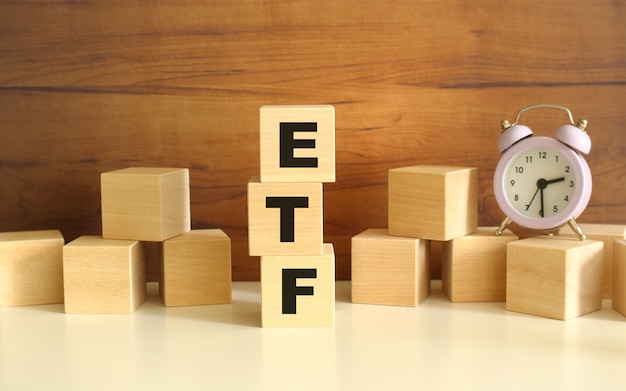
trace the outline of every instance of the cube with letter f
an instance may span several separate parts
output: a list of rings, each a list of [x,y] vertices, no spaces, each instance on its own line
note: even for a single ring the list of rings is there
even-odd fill
[[[323,249],[323,254],[314,256],[261,256],[262,315],[262,327],[334,327],[335,299],[335,279],[334,266],[335,258],[333,244],[325,243]]]

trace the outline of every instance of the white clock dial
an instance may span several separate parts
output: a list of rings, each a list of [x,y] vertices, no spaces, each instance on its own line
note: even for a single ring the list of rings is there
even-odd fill
[[[573,199],[576,183],[573,166],[566,156],[556,150],[546,147],[536,147],[521,151],[511,159],[505,171],[504,177],[506,198],[512,207],[519,213],[530,218],[542,219],[555,215],[564,210]]]

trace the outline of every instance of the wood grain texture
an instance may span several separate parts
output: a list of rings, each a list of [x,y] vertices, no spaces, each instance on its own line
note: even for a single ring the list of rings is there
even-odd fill
[[[11,232],[0,233],[0,307],[49,304],[64,302],[63,273],[63,253],[64,239],[61,233],[56,230],[41,231]]]
[[[603,257],[602,288],[602,298],[607,299],[612,298],[613,286],[613,275],[614,269],[613,265],[615,257],[614,254],[614,242],[618,240],[622,240],[626,239],[626,225],[592,224],[582,224],[581,228],[586,235],[587,239],[600,241],[604,242]],[[566,237],[577,238],[577,234],[567,225],[559,230],[558,235]]]
[[[496,146],[501,118],[511,119],[522,106],[538,103],[556,103],[570,108],[576,118],[587,117],[593,146],[588,159],[594,178],[594,194],[579,222],[622,224],[626,223],[626,138],[620,133],[626,118],[622,103],[626,97],[626,3],[619,1],[538,1],[507,3],[495,0],[389,1],[323,0],[318,2],[245,0],[236,2],[195,0],[144,2],[138,0],[98,2],[52,0],[47,2],[0,0],[0,231],[60,229],[69,241],[81,235],[100,234],[99,173],[131,166],[189,167],[190,171],[192,228],[222,228],[233,240],[233,277],[237,280],[259,279],[259,260],[247,255],[246,185],[250,177],[259,173],[259,106],[287,104],[333,104],[336,112],[336,183],[324,186],[325,242],[335,243],[338,279],[350,278],[350,238],[365,229],[387,225],[387,169],[413,165],[428,164],[479,167],[479,225],[498,225],[502,217],[492,192],[492,176],[499,157]],[[560,113],[539,111],[524,118],[537,134],[548,135],[564,121]]]
[[[160,294],[165,306],[179,306],[221,304],[231,303],[232,298],[231,253],[231,244],[230,239],[221,229],[208,229],[206,230],[195,230],[163,242],[163,280],[159,286]]]
[[[581,241],[575,238],[558,238],[543,236],[510,242],[507,246],[506,271],[506,310],[563,320],[568,320],[598,310],[602,308],[602,268],[603,242],[592,240]]]
[[[119,239],[160,242],[183,234],[190,231],[190,204],[189,173],[188,169],[132,167],[119,170],[103,173],[101,179],[102,236],[106,239]]]
[[[478,227],[477,233],[457,238],[443,243],[441,269],[442,289],[451,302],[506,302],[506,282],[507,248],[508,243],[518,240],[517,236],[507,229],[499,236],[493,234],[498,227]]]
[[[81,236],[63,247],[63,280],[65,303],[65,313],[80,314],[131,314],[144,303],[146,298],[146,279],[145,254],[142,242],[126,240],[104,239],[99,236]]]
[[[389,170],[388,183],[388,224],[389,234],[393,235],[442,241],[447,241],[476,232],[477,228],[477,168],[421,165],[398,168]]]
[[[351,291],[352,295],[351,299],[353,303],[403,306],[417,306],[430,294],[431,279],[429,265],[429,252],[430,240],[394,236],[390,236],[387,229],[371,228],[351,238],[352,266],[351,274],[352,280]]]

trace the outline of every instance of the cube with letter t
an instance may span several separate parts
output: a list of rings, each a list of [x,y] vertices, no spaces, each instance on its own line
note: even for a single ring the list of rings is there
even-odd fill
[[[252,177],[248,185],[248,207],[249,253],[254,256],[273,255],[322,255],[323,235],[322,183],[262,183],[258,181],[258,177]]]

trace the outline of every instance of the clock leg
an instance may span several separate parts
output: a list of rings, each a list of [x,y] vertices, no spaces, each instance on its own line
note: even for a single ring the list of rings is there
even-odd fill
[[[572,230],[576,233],[581,241],[585,240],[586,239],[586,235],[583,232],[581,228],[575,220],[576,219],[572,218],[568,221],[568,224]]]
[[[501,236],[504,231],[512,222],[512,221],[510,218],[506,217],[504,221],[500,224],[499,228],[495,231],[496,235]]]

